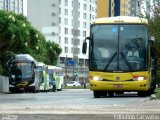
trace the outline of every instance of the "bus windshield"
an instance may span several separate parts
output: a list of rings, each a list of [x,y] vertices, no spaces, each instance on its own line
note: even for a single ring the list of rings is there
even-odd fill
[[[11,68],[11,72],[12,78],[16,79],[19,78],[19,79],[32,78],[34,75],[34,65],[31,63],[16,62],[14,62],[11,66],[10,70]]]
[[[91,37],[89,54],[90,62],[89,66],[90,70],[97,71],[121,71],[119,72],[135,71],[146,70],[147,68],[147,44],[148,40],[147,31],[147,26],[142,24],[131,24],[121,25],[123,24],[115,25],[103,24],[99,24],[97,25],[93,25],[91,28]]]

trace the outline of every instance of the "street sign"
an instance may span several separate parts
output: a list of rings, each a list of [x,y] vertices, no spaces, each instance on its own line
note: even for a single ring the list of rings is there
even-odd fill
[[[69,65],[75,65],[77,63],[73,60],[68,60],[66,64]]]

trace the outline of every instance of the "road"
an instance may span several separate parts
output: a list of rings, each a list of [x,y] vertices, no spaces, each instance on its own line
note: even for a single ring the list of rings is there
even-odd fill
[[[6,116],[12,118],[16,118],[13,120],[19,120],[15,117],[21,118],[22,117],[23,119],[19,119],[21,120],[27,120],[30,115],[31,119],[38,119],[36,120],[43,119],[45,115],[46,117],[47,115],[47,120],[51,120],[54,115],[54,120],[57,120],[61,118],[62,120],[71,119],[77,118],[85,120],[85,118],[91,120],[96,120],[100,117],[102,119],[106,119],[106,117],[110,117],[107,120],[113,118],[119,118],[118,114],[125,114],[129,115],[132,114],[136,115],[139,114],[143,115],[150,114],[159,115],[160,113],[160,106],[159,108],[160,102],[158,101],[151,101],[149,97],[137,97],[136,93],[126,93],[122,96],[118,96],[101,98],[94,98],[93,95],[92,91],[91,91],[87,89],[64,89],[63,91],[53,92],[28,93],[6,94],[0,94],[0,112],[1,116],[0,118],[5,118]],[[159,117],[160,120],[160,116],[155,116]]]
[[[26,93],[8,94],[2,94],[0,97],[0,105],[6,105],[10,106],[15,105],[13,106],[26,105],[45,105],[56,106],[60,105],[67,106],[76,106],[74,105],[83,106],[89,106],[94,105],[98,106],[107,105],[123,105],[132,104],[140,101],[144,101],[150,98],[137,97],[136,93],[125,93],[125,95],[117,96],[113,97],[97,98],[93,98],[93,92],[87,89],[64,89],[63,91],[57,92],[42,92],[34,94],[35,93]]]

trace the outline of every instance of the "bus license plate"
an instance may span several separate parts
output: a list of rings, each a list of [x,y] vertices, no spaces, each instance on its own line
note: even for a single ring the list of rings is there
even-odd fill
[[[123,85],[121,84],[114,84],[113,87],[116,88],[123,88]]]

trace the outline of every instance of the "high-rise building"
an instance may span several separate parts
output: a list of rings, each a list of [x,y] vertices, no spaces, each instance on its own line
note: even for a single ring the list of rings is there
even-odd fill
[[[129,4],[130,2],[130,11],[129,9],[130,13],[129,15],[132,16],[143,16],[141,15],[147,16],[145,15],[150,16],[151,12],[151,0],[130,0]]]
[[[68,73],[70,71],[72,75],[75,72],[81,73],[79,72],[83,71],[77,68],[81,67],[85,67],[88,63],[88,55],[86,55],[82,54],[82,44],[85,38],[85,37],[89,35],[90,24],[91,20],[95,18],[96,16],[96,0],[37,0],[39,1],[33,0],[27,0],[27,16],[33,25],[35,27],[44,34],[47,40],[53,41],[58,44],[59,44],[62,49],[62,53],[60,54],[59,63],[58,65],[66,67],[65,66],[66,61],[68,61],[68,65],[72,64],[70,65],[68,69]],[[73,68],[73,63],[74,65],[74,71]]]
[[[0,0],[0,10],[12,11],[18,14],[23,14],[23,0]]]
[[[97,18],[104,17],[119,16],[127,16],[129,13],[129,0],[98,0],[97,3],[98,3],[97,6]]]
[[[130,13],[129,15],[132,16],[137,16],[141,15],[141,6],[140,8],[141,4],[139,0],[130,0],[130,11],[129,9]]]
[[[120,1],[120,8],[120,14],[118,15],[116,15],[116,13],[115,16],[119,16],[119,15],[122,16],[128,16],[129,14],[129,0],[119,0],[117,1]],[[115,8],[115,14],[116,12],[117,11],[119,11],[119,10],[116,10]],[[117,0],[114,0],[115,2],[115,4]],[[116,4],[114,5],[116,6]],[[118,4],[119,4],[119,3],[118,2]]]

